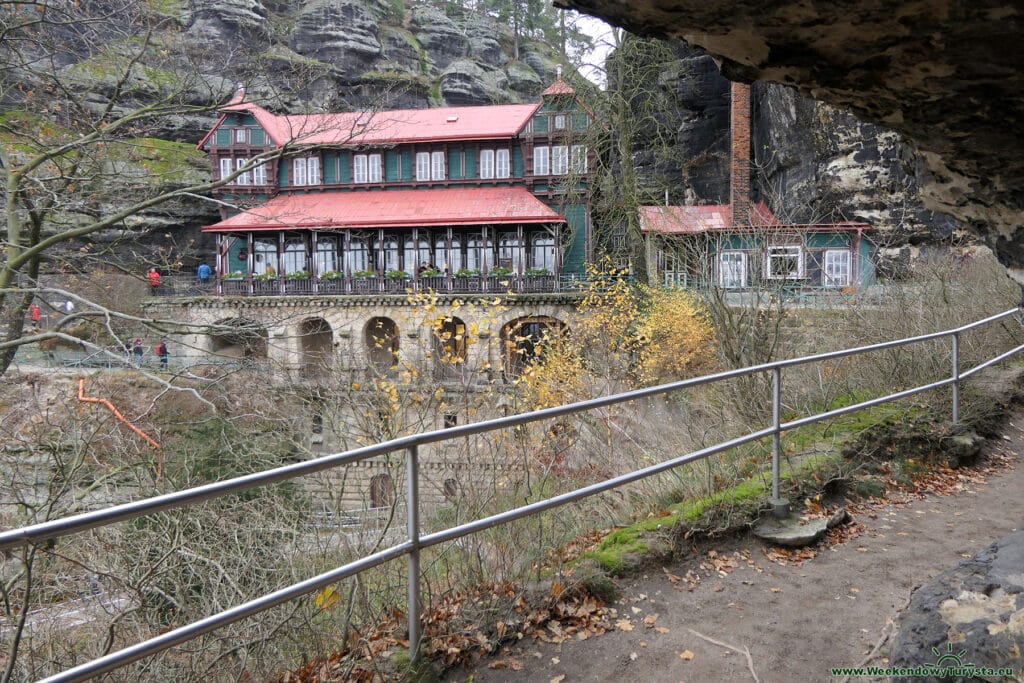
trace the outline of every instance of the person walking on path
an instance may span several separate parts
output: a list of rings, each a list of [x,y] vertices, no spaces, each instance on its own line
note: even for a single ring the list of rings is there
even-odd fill
[[[166,370],[168,366],[169,352],[167,344],[165,339],[161,339],[155,350],[159,359],[160,365],[163,370]]]
[[[155,295],[160,285],[161,277],[155,267],[150,269],[148,276],[147,275],[151,291],[151,294]]]
[[[30,310],[30,314],[32,325],[37,329],[40,325],[41,312],[38,304],[32,304]]]
[[[136,338],[133,344],[132,349],[136,367],[141,367],[144,350],[141,338]]]
[[[202,262],[197,269],[197,278],[200,285],[206,285],[209,283],[212,273],[212,269],[206,262]]]

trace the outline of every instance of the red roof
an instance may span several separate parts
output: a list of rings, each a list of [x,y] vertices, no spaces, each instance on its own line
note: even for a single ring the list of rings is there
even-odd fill
[[[276,115],[251,102],[234,100],[219,109],[223,112],[244,112],[252,114],[272,142],[279,146],[290,142],[303,145],[339,145],[350,146],[455,140],[484,140],[512,138],[522,130],[539,107],[540,103],[530,104],[453,107],[381,111],[294,115]],[[201,148],[212,134],[212,129],[198,144]]]
[[[681,234],[692,234],[712,231],[739,230],[762,227],[793,228],[805,231],[840,230],[850,230],[867,228],[867,224],[855,222],[846,222],[811,224],[782,224],[763,202],[758,202],[751,205],[750,213],[751,220],[749,225],[734,226],[732,220],[732,209],[730,205],[643,206],[639,207],[642,233]]]
[[[206,232],[219,232],[293,229],[346,229],[365,228],[565,222],[564,218],[521,187],[335,192],[278,195],[264,204],[202,229]]]
[[[575,94],[574,90],[559,74],[558,78],[542,93],[543,96],[554,95]]]

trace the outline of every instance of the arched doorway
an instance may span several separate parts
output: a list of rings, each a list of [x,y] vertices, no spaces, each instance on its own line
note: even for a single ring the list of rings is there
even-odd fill
[[[300,322],[299,333],[302,369],[302,375],[304,379],[312,379],[325,376],[331,365],[333,342],[333,332],[328,322],[322,318],[311,318]]]
[[[394,496],[395,490],[392,478],[385,473],[372,476],[370,483],[370,505],[374,508],[390,507],[394,502]]]
[[[373,317],[367,324],[365,331],[365,339],[369,359],[372,366],[379,371],[386,371],[394,367],[397,363],[399,347],[399,335],[396,323],[388,317]]]
[[[250,319],[242,318],[233,318],[220,321],[210,326],[211,350],[215,356],[234,359],[267,359],[267,330],[260,324]]]
[[[553,340],[564,334],[566,330],[565,324],[554,318],[546,316],[528,316],[511,321],[502,328],[501,337],[504,354],[504,373],[506,378],[516,378],[525,366],[540,356],[544,341]]]
[[[468,347],[467,336],[467,327],[464,321],[454,316],[437,318],[433,331],[433,352],[435,375],[437,379],[455,378],[465,366]]]

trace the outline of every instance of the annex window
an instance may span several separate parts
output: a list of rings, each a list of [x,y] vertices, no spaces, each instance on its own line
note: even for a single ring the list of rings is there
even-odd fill
[[[497,178],[509,178],[511,175],[510,154],[508,149],[499,149],[495,151],[495,174]]]
[[[430,153],[426,152],[420,152],[416,154],[416,181],[428,181],[430,178]]]
[[[479,177],[482,179],[491,179],[495,177],[495,153],[493,149],[480,150],[479,159]]]
[[[534,148],[533,165],[533,172],[535,176],[544,176],[550,174],[549,157],[549,147],[540,146]]]
[[[583,174],[587,173],[587,148],[582,145],[573,145],[571,148],[571,169],[573,173],[579,174]]]
[[[551,173],[554,175],[564,175],[568,173],[568,162],[569,158],[568,154],[569,150],[567,146],[561,145],[556,145],[551,148]]]
[[[241,185],[251,185],[251,175],[250,171],[244,171],[235,178],[235,183]],[[250,161],[247,159],[241,158],[243,159],[236,159],[236,170],[245,166]]]
[[[436,151],[431,153],[431,180],[445,180],[445,153],[442,151]]]
[[[746,275],[747,253],[740,251],[724,251],[719,254],[719,285],[724,288],[741,288],[746,286]]]
[[[803,277],[803,256],[801,247],[797,245],[777,245],[768,247],[766,258],[766,268],[767,276],[772,279],[797,279]]]
[[[849,285],[851,280],[851,263],[850,252],[847,250],[827,250],[824,252],[823,271],[823,286],[829,286],[844,287]]]
[[[239,128],[235,130],[235,143],[247,144],[249,139],[248,129],[243,128]]]
[[[220,162],[220,178],[224,179],[231,175],[233,171],[233,160],[230,158],[221,158],[219,164]]]

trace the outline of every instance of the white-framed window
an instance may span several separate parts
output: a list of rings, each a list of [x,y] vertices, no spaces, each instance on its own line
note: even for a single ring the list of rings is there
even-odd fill
[[[320,161],[319,157],[309,157],[307,160],[307,185],[319,185],[321,182],[320,165]]]
[[[339,270],[338,247],[338,240],[334,237],[317,237],[315,260],[317,273],[322,274],[326,272]]]
[[[539,146],[534,148],[533,165],[533,174],[536,176],[545,176],[550,174],[549,157],[549,148],[544,146]]]
[[[454,273],[463,267],[461,248],[461,242],[459,236],[453,236],[450,250],[447,238],[444,236],[438,236],[435,242],[435,253],[437,261],[435,265],[443,271]]]
[[[353,157],[353,182],[357,183],[382,182],[381,154],[358,154]]]
[[[234,166],[232,158],[221,158],[219,164],[220,162],[220,178],[222,179],[226,178],[232,174]]]
[[[554,175],[564,175],[568,173],[569,167],[569,147],[562,145],[556,145],[551,148],[551,173]]]
[[[416,181],[428,181],[430,178],[430,153],[426,152],[418,152],[416,155]]]
[[[588,159],[587,148],[582,145],[573,145],[571,148],[571,169],[573,173],[579,174],[583,174],[587,173],[588,167]]]
[[[264,239],[260,238],[253,241],[253,267],[252,271],[253,275],[276,275],[277,269],[277,253],[278,245],[276,240],[272,239]]]
[[[441,151],[436,151],[431,153],[431,180],[444,180],[446,176],[445,173],[445,152]]]
[[[484,179],[493,179],[495,176],[495,152],[491,149],[480,150],[479,157],[479,178]]]
[[[353,183],[368,183],[368,159],[366,154],[358,154],[353,156]]]
[[[236,177],[234,183],[241,185],[251,185],[251,175],[250,171],[245,171]],[[241,168],[249,162],[249,159],[240,158],[235,160],[236,164],[236,170]]]
[[[289,237],[285,243],[283,265],[285,274],[298,272],[307,271],[308,267],[307,247],[305,239],[300,237]]]
[[[292,177],[293,185],[299,186],[308,185],[316,185],[320,184],[320,162],[319,157],[293,158],[293,172]]]
[[[263,162],[252,169],[253,185],[267,185],[267,175],[266,162]]]
[[[510,154],[508,149],[497,149],[495,152],[495,174],[497,178],[509,178],[511,175]]]
[[[383,173],[382,158],[381,154],[370,154],[368,157],[368,164],[369,182],[374,183],[378,183],[383,181]]]
[[[746,286],[747,262],[747,253],[740,251],[724,251],[719,254],[719,285],[724,288],[741,288]]]
[[[519,244],[519,238],[517,233],[508,232],[500,234],[498,254],[499,264],[507,267],[511,267],[515,273],[521,271],[523,262],[525,259],[525,252],[524,245]]]
[[[248,129],[243,128],[235,129],[235,143],[248,144],[249,138]]]
[[[767,277],[771,279],[797,279],[803,277],[804,272],[803,253],[802,248],[798,245],[774,245],[768,247],[766,255],[766,269]]]
[[[531,249],[530,258],[531,262],[529,267],[539,269],[547,269],[549,273],[555,273],[555,241],[554,236],[548,233],[542,233],[538,232],[531,235],[530,245]]]
[[[559,114],[554,116],[553,127],[556,130],[564,130],[566,127],[566,116],[563,114]]]
[[[849,285],[851,280],[851,255],[849,250],[840,250],[825,250],[823,258],[822,283],[825,286],[845,287]]]

